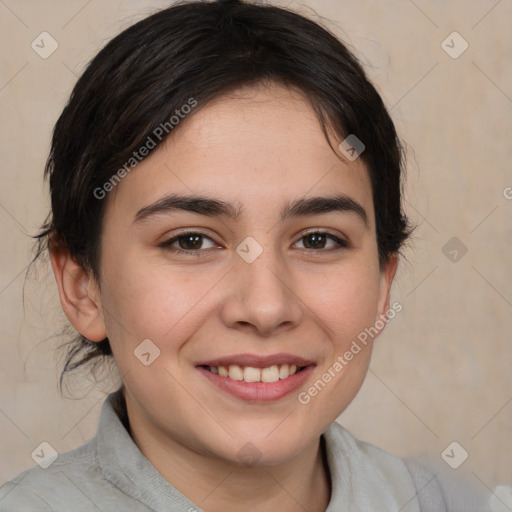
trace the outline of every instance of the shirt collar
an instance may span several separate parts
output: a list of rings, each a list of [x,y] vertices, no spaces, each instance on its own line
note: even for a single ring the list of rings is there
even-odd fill
[[[124,402],[120,396],[121,390],[109,395],[102,406],[97,434],[96,433],[98,461],[104,476],[123,492],[139,501],[156,512],[168,512],[172,504],[172,510],[197,510],[197,506],[189,500],[167,482],[142,453],[132,439],[127,429],[116,412],[120,403]]]

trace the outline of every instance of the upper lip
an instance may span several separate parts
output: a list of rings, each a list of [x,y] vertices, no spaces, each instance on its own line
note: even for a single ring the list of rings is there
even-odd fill
[[[293,354],[281,353],[273,354],[265,356],[245,353],[246,354],[240,354],[221,357],[198,363],[196,366],[209,366],[214,367],[235,365],[244,366],[248,366],[256,368],[265,368],[275,365],[288,364],[303,367],[314,364],[314,362]]]

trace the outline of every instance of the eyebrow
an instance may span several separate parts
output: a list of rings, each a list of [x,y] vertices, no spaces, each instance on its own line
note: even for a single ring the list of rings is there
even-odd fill
[[[240,219],[243,209],[240,204],[234,205],[219,199],[203,196],[170,194],[140,209],[135,215],[134,223],[140,222],[154,215],[176,211],[186,211],[212,217],[225,217],[236,221]],[[333,195],[335,196],[302,198],[292,201],[288,201],[281,210],[280,217],[280,222],[293,217],[300,217],[318,214],[325,214],[335,212],[347,212],[355,214],[362,220],[366,227],[368,227],[368,216],[363,206],[345,194]]]

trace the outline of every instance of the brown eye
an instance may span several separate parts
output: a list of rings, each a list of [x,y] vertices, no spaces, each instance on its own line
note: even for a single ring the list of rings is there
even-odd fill
[[[197,255],[210,249],[215,246],[214,241],[209,237],[201,233],[195,232],[190,232],[186,233],[182,233],[174,237],[159,244],[159,246],[171,252],[185,253]],[[205,241],[209,241],[211,243],[210,247],[204,247]]]
[[[181,249],[190,250],[190,249],[197,250],[201,248],[202,242],[202,235],[193,234],[195,235],[188,235],[180,236],[177,240],[179,245]]]
[[[348,243],[346,241],[339,238],[329,233],[318,231],[314,232],[311,232],[305,235],[300,239],[303,243],[305,249],[314,250],[322,250],[326,249],[326,246],[330,240],[334,242],[334,246],[328,247],[329,250],[334,250],[348,247]]]

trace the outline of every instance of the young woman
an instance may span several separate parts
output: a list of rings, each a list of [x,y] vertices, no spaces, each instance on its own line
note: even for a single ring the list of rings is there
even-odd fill
[[[101,358],[114,358],[124,385],[104,401],[97,435],[86,444],[16,476],[0,492],[0,510],[159,511],[396,511],[445,510],[447,501],[436,477],[356,438],[335,421],[361,388],[368,367],[374,340],[402,305],[389,301],[400,249],[412,231],[401,207],[401,148],[392,122],[381,99],[352,53],[328,31],[302,16],[277,7],[227,0],[180,3],[150,16],[114,38],[85,69],[56,125],[46,171],[51,189],[51,215],[39,235],[40,252],[49,251],[63,309],[78,335],[64,371]]]

